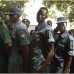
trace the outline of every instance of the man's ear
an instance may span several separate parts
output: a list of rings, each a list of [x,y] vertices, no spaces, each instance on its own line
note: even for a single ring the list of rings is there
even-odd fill
[[[46,14],[45,19],[48,17]]]
[[[46,14],[46,19],[48,17]]]
[[[46,18],[48,18],[48,14],[46,12]]]

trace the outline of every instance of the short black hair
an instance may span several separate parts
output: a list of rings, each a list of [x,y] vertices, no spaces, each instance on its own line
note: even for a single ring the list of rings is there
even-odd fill
[[[49,20],[48,19],[47,24],[52,26],[52,22],[53,21]],[[50,23],[49,24],[49,22],[50,22]]]
[[[26,22],[30,23],[31,22],[27,19],[23,19],[22,22]]]
[[[42,9],[47,11],[48,14],[48,9],[45,7],[41,7],[40,10]]]
[[[41,7],[38,11],[37,16],[38,14],[41,10],[46,10],[46,19],[48,15],[48,9],[45,7]]]

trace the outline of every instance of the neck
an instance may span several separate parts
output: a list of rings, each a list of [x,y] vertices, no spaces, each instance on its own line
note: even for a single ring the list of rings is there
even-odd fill
[[[60,32],[61,34],[65,32],[67,30],[62,31]]]
[[[40,24],[46,21],[43,21],[45,20],[38,22]]]
[[[13,22],[14,24],[18,21],[20,20],[18,19]]]

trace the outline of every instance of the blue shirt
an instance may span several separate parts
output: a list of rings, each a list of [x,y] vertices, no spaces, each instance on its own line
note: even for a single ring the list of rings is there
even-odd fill
[[[55,53],[55,57],[60,61],[65,61],[63,60],[69,56],[73,56],[74,55],[73,51],[74,53],[74,38],[71,36],[69,34],[66,30],[65,32],[61,34],[62,33],[60,33],[55,41],[55,51],[56,49]]]
[[[43,23],[38,25],[37,27],[36,25],[36,28],[32,35],[31,43],[31,47],[30,51],[31,55],[30,54],[31,62],[32,66],[31,64],[32,68],[29,69],[32,69],[34,72],[34,70],[38,70],[40,66],[44,60],[44,58],[45,60],[47,56],[49,51],[48,44],[48,43],[53,42],[54,42],[54,40],[52,30],[50,26],[44,22]]]
[[[20,20],[18,21],[12,26],[13,30],[12,29],[11,34],[13,42],[13,50],[18,49],[20,49],[20,46],[23,45],[29,45],[30,43],[30,35],[27,28],[24,23],[23,24]]]

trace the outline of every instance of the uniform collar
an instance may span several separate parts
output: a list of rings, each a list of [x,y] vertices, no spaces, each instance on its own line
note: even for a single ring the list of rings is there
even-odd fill
[[[62,39],[63,38],[68,36],[68,31],[65,31],[65,32],[61,34]]]
[[[74,37],[69,34],[69,38],[74,40]]]
[[[18,20],[15,24],[14,22],[12,27],[14,28],[18,25],[20,25],[18,24],[22,21],[20,20]]]
[[[44,22],[42,23],[37,25],[36,28],[36,29],[40,29],[46,26],[46,22]]]
[[[15,24],[16,25],[18,25],[21,21],[22,20],[18,20]]]

